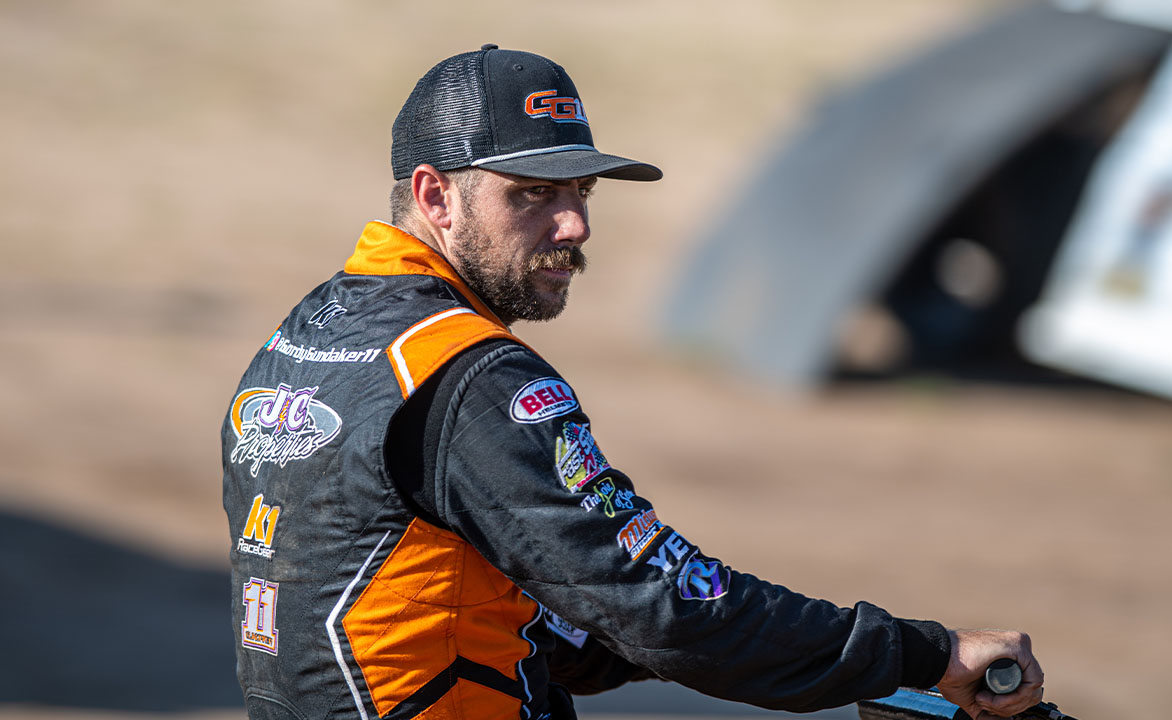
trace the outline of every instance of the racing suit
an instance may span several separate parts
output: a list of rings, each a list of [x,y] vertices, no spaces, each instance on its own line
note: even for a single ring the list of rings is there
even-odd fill
[[[300,302],[257,353],[241,381],[222,428],[225,506],[234,543],[232,557],[238,677],[251,718],[508,718],[561,720],[574,717],[566,692],[595,693],[632,680],[663,677],[715,696],[770,708],[806,711],[887,695],[900,685],[928,687],[942,676],[950,652],[946,631],[934,622],[900,620],[865,602],[843,609],[735,571],[701,550],[663,520],[605,455],[570,384],[502,324],[436,251],[394,227],[368,223],[346,267]]]

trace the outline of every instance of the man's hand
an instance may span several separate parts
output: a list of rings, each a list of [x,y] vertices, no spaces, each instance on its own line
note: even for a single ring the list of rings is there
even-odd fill
[[[1044,674],[1032,652],[1030,638],[1027,634],[1010,631],[975,630],[949,630],[952,643],[951,656],[947,670],[937,686],[943,696],[966,711],[975,720],[992,720],[997,717],[1009,717],[1025,710],[1042,701]],[[984,672],[990,663],[1001,658],[1014,659],[1022,669],[1022,683],[1015,692],[1004,695],[995,695],[984,686]]]

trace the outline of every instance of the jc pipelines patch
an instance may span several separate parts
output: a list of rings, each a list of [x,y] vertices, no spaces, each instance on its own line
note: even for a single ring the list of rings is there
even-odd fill
[[[237,443],[230,455],[230,462],[249,465],[250,474],[256,478],[263,464],[272,463],[283,468],[288,462],[306,459],[337,436],[343,422],[334,410],[314,397],[319,387],[306,387],[294,391],[290,385],[281,384],[276,388],[250,388],[241,392],[234,400],[231,410],[232,427],[237,437]]]

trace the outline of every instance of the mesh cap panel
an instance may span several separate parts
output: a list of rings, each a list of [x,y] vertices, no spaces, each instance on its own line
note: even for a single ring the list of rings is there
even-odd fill
[[[494,146],[489,115],[485,101],[482,67],[483,52],[471,52],[452,57],[435,66],[420,79],[393,124],[392,163],[395,179],[407,178],[418,164],[429,163],[441,171],[468,166],[475,158],[492,155]]]

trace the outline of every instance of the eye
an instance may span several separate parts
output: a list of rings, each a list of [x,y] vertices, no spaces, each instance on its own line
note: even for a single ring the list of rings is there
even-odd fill
[[[594,193],[595,185],[591,185],[587,186],[580,186],[578,190],[579,196],[584,199],[591,197]]]

